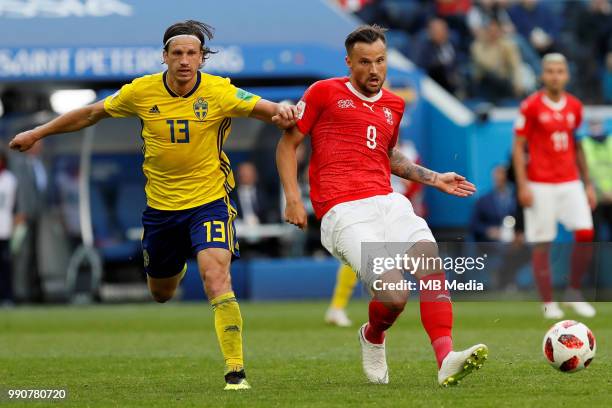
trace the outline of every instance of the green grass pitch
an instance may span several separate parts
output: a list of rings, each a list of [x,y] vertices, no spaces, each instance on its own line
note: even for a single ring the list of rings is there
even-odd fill
[[[598,342],[598,353],[589,369],[575,374],[565,374],[554,371],[544,360],[541,350],[542,337],[552,323],[542,320],[538,303],[455,303],[455,346],[460,349],[481,341],[489,345],[489,360],[482,369],[454,388],[442,389],[437,386],[435,361],[418,316],[418,303],[412,301],[387,338],[390,385],[369,385],[362,374],[356,328],[366,318],[367,308],[364,302],[352,302],[349,313],[356,323],[354,328],[342,329],[327,326],[321,321],[326,306],[324,302],[259,303],[241,303],[245,326],[245,351],[248,377],[254,389],[240,392],[223,392],[222,361],[213,330],[212,312],[207,304],[185,304],[26,308],[0,311],[0,387],[3,393],[0,403],[8,406],[109,407],[118,406],[179,407],[275,407],[379,406],[480,407],[609,406],[612,390],[612,303],[598,304],[598,317],[584,321],[594,332]],[[64,388],[68,390],[68,400],[53,402],[8,402],[5,392],[10,388]]]

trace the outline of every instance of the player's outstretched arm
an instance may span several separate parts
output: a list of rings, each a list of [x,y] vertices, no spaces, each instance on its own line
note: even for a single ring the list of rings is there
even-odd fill
[[[597,205],[597,198],[595,189],[591,180],[587,163],[583,148],[581,142],[577,142],[576,145],[576,156],[577,164],[585,189],[589,205],[593,211]]]
[[[292,127],[284,132],[277,146],[276,155],[276,161],[279,174],[285,195],[286,202],[285,215],[285,221],[297,226],[302,229],[307,228],[307,214],[302,200],[297,177],[297,160],[296,151],[298,147],[303,141],[305,136],[296,127]]]
[[[111,116],[104,110],[104,101],[100,101],[93,104],[63,114],[45,124],[19,134],[14,137],[9,144],[9,148],[23,152],[29,149],[39,140],[47,136],[62,133],[74,132],[97,123],[101,119]]]
[[[453,172],[442,173],[438,173],[417,164],[413,162],[409,159],[396,148],[393,148],[389,153],[392,174],[403,178],[409,180],[432,186],[443,192],[460,197],[467,197],[472,195],[476,190],[475,186],[464,177]]]
[[[514,139],[512,154],[513,166],[515,174],[515,180],[517,188],[517,192],[519,203],[522,207],[530,207],[533,203],[533,196],[528,184],[526,170],[526,155],[525,151],[527,143],[527,139],[525,137],[516,135]]]
[[[297,110],[295,106],[283,103],[275,103],[261,98],[255,105],[249,117],[264,121],[268,123],[272,123],[282,129],[287,129],[295,125],[297,118]]]

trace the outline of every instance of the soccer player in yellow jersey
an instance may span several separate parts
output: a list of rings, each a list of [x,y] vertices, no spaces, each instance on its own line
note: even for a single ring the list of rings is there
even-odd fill
[[[349,265],[342,263],[338,269],[335,287],[331,301],[324,318],[326,323],[341,327],[349,327],[353,324],[346,313],[346,309],[358,280],[356,273]]]
[[[66,113],[37,128],[19,134],[9,143],[12,149],[24,151],[46,136],[80,130],[105,118],[134,116],[141,119],[144,157],[143,171],[146,176],[147,207],[143,214],[143,255],[149,289],[154,299],[162,303],[172,298],[186,270],[186,258],[195,255],[207,295],[214,311],[215,329],[225,361],[225,389],[250,389],[244,370],[242,343],[242,320],[238,304],[231,287],[230,260],[239,255],[234,226],[236,211],[227,194],[234,188],[234,178],[226,155],[222,150],[223,144],[230,132],[232,117],[251,117],[273,123],[284,129],[295,124],[296,110],[293,106],[275,104],[236,87],[227,79],[203,73],[198,71],[212,51],[205,45],[212,37],[212,28],[200,22],[189,20],[169,26],[163,37],[163,58],[168,71],[138,78],[103,101]]]

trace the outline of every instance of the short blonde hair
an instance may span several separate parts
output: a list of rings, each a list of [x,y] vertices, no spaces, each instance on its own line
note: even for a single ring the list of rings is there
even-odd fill
[[[566,65],[567,67],[568,63],[566,58],[563,54],[559,53],[549,53],[545,55],[544,55],[542,59],[542,66],[544,66],[549,63],[562,63]]]

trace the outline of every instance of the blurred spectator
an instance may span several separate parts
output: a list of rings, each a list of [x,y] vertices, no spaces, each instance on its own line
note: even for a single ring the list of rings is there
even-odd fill
[[[587,162],[591,178],[596,190],[598,203],[595,211],[594,218],[596,237],[596,241],[601,241],[606,240],[603,227],[607,227],[608,236],[607,240],[611,240],[612,230],[612,137],[606,133],[601,121],[593,121],[589,123],[588,135],[581,142]]]
[[[507,238],[503,236],[503,229],[504,219],[508,216],[516,216],[517,206],[513,192],[508,185],[506,167],[499,165],[493,171],[493,175],[494,187],[492,191],[480,197],[476,202],[470,228],[476,241],[483,242],[509,241],[513,238]]]
[[[495,102],[505,98],[516,97],[523,95],[525,91],[521,76],[522,60],[517,45],[504,34],[500,25],[496,20],[491,20],[483,36],[477,39],[472,45],[471,51],[474,67],[474,79],[476,86],[475,93],[479,96]]]
[[[385,14],[380,5],[381,1],[379,0],[337,0],[338,5],[347,12],[352,13],[359,17],[360,19],[369,24],[377,23],[386,26]]]
[[[347,11],[351,12],[355,12],[360,10],[366,5],[370,3],[373,3],[373,0],[337,0],[337,2],[341,8],[342,8]]]
[[[588,7],[583,8],[575,18],[574,29],[574,34],[579,44],[591,46],[597,59],[602,63],[606,54],[609,50],[609,40],[612,33],[612,7],[609,0],[590,0]]]
[[[247,161],[238,165],[237,172],[237,186],[235,190],[236,196],[235,202],[238,210],[237,228],[247,235],[240,239],[240,252],[243,258],[247,258],[264,255],[267,256],[277,256],[279,253],[279,241],[277,236],[262,236],[259,227],[262,224],[267,224],[273,222],[278,222],[278,215],[274,208],[269,203],[268,197],[264,190],[260,187],[258,180],[258,173],[257,169],[253,163]]]
[[[475,39],[485,34],[486,28],[492,20],[498,21],[506,34],[510,34],[514,31],[514,27],[505,7],[499,0],[476,0],[470,9],[467,15],[467,24]]]
[[[254,164],[250,162],[242,162],[237,169],[237,176],[236,201],[239,219],[246,225],[256,225],[271,222],[276,217],[268,212],[270,207],[267,203],[267,198],[264,192],[259,188],[258,181],[258,173]]]
[[[411,34],[415,34],[425,28],[427,21],[434,14],[429,0],[383,0],[380,5],[385,14],[385,19],[389,24],[389,28],[398,29]]]
[[[609,0],[591,0],[588,6],[583,8],[578,12],[573,25],[573,32],[575,44],[574,59],[578,68],[577,87],[579,96],[592,103],[599,103],[603,102],[601,73],[603,67],[612,51],[612,7]]]
[[[457,52],[454,46],[449,39],[449,31],[447,23],[438,17],[429,22],[426,36],[422,37],[420,43],[416,45],[417,53],[415,60],[416,64],[425,70],[429,76],[449,92],[454,94],[457,90],[460,83],[459,76],[459,68]]]
[[[506,290],[516,290],[515,278],[519,269],[530,261],[529,250],[524,246],[524,238],[522,232],[516,229],[516,218],[518,214],[518,205],[516,197],[508,182],[507,175],[509,170],[504,166],[500,165],[495,167],[492,174],[494,185],[492,191],[479,198],[475,204],[470,227],[471,234],[482,252],[488,254],[499,263],[498,267],[491,269],[499,273],[492,277],[498,288]]]
[[[470,10],[468,14],[468,25],[472,33],[475,38],[481,37],[486,34],[486,28],[492,20],[498,21],[504,33],[509,36],[517,46],[520,52],[523,61],[529,65],[533,75],[533,82],[535,82],[535,73],[539,73],[540,67],[540,56],[534,49],[527,40],[517,33],[510,17],[507,11],[507,6],[508,0],[478,0]]]
[[[466,17],[472,5],[472,0],[435,0],[435,11],[437,16],[446,20],[451,29],[459,35],[461,40],[461,48],[466,49],[470,39],[470,33],[466,21]]]
[[[0,149],[0,305],[11,304],[13,299],[12,269],[11,264],[10,241],[13,229],[13,218],[15,206],[17,182],[14,176],[7,168],[7,157],[5,152]]]
[[[440,16],[444,17],[455,16],[465,16],[471,7],[472,5],[472,0],[435,0],[436,6],[436,13]]]
[[[523,37],[527,39],[534,48],[542,55],[554,51],[558,48],[558,44],[560,32],[560,16],[556,15],[546,3],[538,0],[521,0],[509,8],[508,13],[516,29]]]
[[[18,189],[17,194],[17,211],[16,220],[17,228],[25,228],[25,235],[21,244],[16,250],[14,269],[14,281],[15,297],[17,301],[28,301],[41,302],[44,298],[41,283],[39,267],[40,263],[39,257],[41,221],[46,209],[48,180],[47,172],[40,158],[43,142],[39,141],[25,154],[15,155],[11,163],[11,168],[17,178]]]

